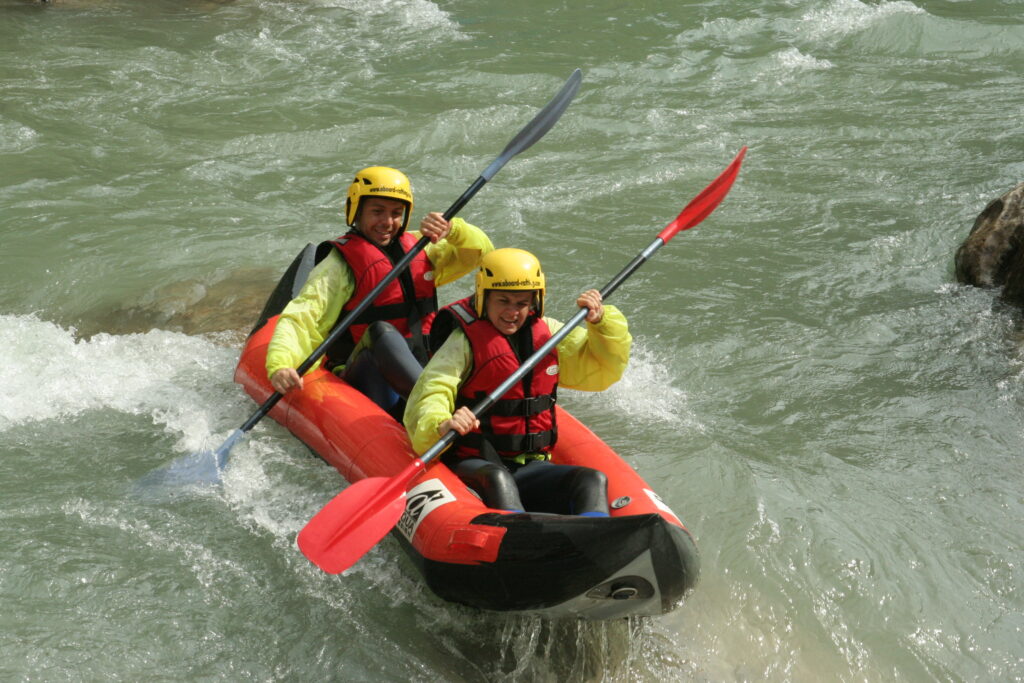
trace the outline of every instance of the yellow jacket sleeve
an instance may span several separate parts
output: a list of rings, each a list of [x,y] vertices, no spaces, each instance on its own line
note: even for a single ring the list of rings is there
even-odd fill
[[[441,436],[437,431],[440,424],[451,417],[455,408],[455,403],[459,387],[467,377],[472,366],[472,352],[469,342],[462,329],[456,329],[428,362],[408,398],[404,418],[404,423],[415,452],[421,454],[430,448]]]
[[[434,283],[437,288],[469,273],[478,267],[482,256],[494,249],[492,242],[482,230],[468,223],[461,218],[456,217],[451,220],[451,230],[446,238],[435,244],[428,244],[424,251],[434,270]],[[411,233],[419,238],[419,232]]]
[[[268,378],[284,367],[298,368],[327,336],[339,317],[343,306],[354,292],[355,285],[352,270],[336,250],[332,250],[313,270],[297,297],[287,304],[281,315],[267,350],[266,367]]]
[[[620,379],[628,363],[632,340],[625,317],[615,306],[605,305],[603,318],[598,324],[585,323],[585,327],[575,327],[557,347],[559,359],[559,386],[583,391],[600,391],[605,390]],[[562,322],[549,318],[544,318],[553,334],[563,327]]]

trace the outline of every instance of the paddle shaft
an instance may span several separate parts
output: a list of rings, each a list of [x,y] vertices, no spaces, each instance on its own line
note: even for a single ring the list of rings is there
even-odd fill
[[[502,152],[449,208],[442,216],[450,221],[471,199],[512,157],[528,148],[543,136],[556,123],[579,89],[582,77],[581,71],[576,69],[553,99],[511,140]],[[327,350],[401,273],[407,268],[415,257],[430,241],[428,237],[422,237],[375,287],[360,301],[358,305],[336,324],[328,336],[296,370],[299,375],[304,375],[325,354]],[[271,411],[284,395],[275,391],[249,418],[236,432],[246,433]]]

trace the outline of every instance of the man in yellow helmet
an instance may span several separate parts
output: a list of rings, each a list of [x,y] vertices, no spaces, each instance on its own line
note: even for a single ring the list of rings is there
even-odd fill
[[[554,409],[557,386],[600,392],[619,380],[628,362],[632,339],[624,316],[613,306],[604,306],[599,291],[590,289],[579,296],[576,303],[589,309],[586,328],[576,328],[482,416],[475,416],[470,407],[494,390],[563,325],[543,315],[545,279],[537,258],[520,249],[498,249],[484,256],[477,273],[475,294],[442,309],[432,331],[432,343],[437,349],[410,394],[403,420],[415,451],[422,454],[450,429],[462,435],[442,458],[456,474],[479,493],[487,505],[494,508],[603,516],[608,514],[607,481],[603,473],[591,468],[550,464],[550,453],[558,437]]]
[[[349,187],[345,210],[349,230],[345,235],[320,245],[317,264],[299,294],[284,308],[267,351],[266,368],[271,384],[280,393],[302,388],[303,382],[296,369],[331,332],[336,323],[359,304],[423,235],[432,241],[413,260],[408,268],[387,286],[355,323],[327,350],[323,362],[386,409],[394,408],[400,397],[391,388],[407,394],[427,357],[430,328],[437,309],[436,288],[472,271],[494,246],[482,231],[459,218],[447,222],[441,213],[430,212],[421,221],[419,234],[406,232],[413,208],[413,192],[408,178],[397,169],[375,166],[358,171]]]

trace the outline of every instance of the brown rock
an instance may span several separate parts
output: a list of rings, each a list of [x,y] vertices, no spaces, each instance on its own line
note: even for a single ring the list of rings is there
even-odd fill
[[[155,328],[195,335],[225,332],[239,332],[241,341],[256,321],[269,292],[273,290],[275,271],[269,268],[245,268],[218,274],[206,279],[195,279],[170,283],[142,293],[138,300],[118,306],[107,306],[91,310],[72,322],[80,337],[88,338],[100,332],[123,334],[146,332]]]
[[[1002,296],[1010,302],[1024,305],[1024,202],[1024,183],[1021,183],[1001,197],[990,202],[978,216],[969,234],[957,251],[955,257],[955,269],[957,282],[982,287],[1003,287]]]

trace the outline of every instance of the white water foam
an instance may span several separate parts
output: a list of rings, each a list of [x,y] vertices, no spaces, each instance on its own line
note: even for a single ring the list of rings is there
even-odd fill
[[[133,415],[147,414],[172,433],[180,435],[179,449],[199,449],[210,436],[210,420],[218,413],[216,388],[225,386],[223,378],[230,377],[237,352],[199,337],[158,330],[140,334],[118,335],[98,334],[87,340],[77,338],[74,328],[64,328],[33,315],[0,315],[0,346],[5,350],[5,362],[0,368],[0,432],[25,423],[72,418],[90,410],[106,408]]]
[[[0,153],[15,153],[25,151],[33,146],[40,136],[37,131],[16,121],[0,118]]]
[[[831,37],[848,35],[865,29],[878,20],[901,14],[927,14],[924,10],[905,0],[875,4],[869,4],[856,0],[835,0],[824,7],[811,10],[802,17],[805,26],[813,27],[810,33],[812,37]]]
[[[108,409],[131,415],[148,415],[157,426],[178,439],[173,452],[154,454],[153,465],[214,448],[255,408],[231,379],[238,351],[209,339],[160,330],[124,335],[98,334],[89,339],[79,339],[74,328],[65,328],[32,315],[0,315],[0,345],[5,351],[6,362],[0,367],[0,434],[18,426],[43,421],[70,421],[88,411]],[[280,434],[250,435],[231,451],[230,465],[223,474],[223,487],[180,486],[176,491],[150,491],[146,498],[161,501],[172,495],[221,495],[245,522],[272,534],[278,544],[291,545],[296,533],[320,506],[307,485],[329,493],[345,486],[337,472],[308,457],[300,447],[281,449]],[[285,437],[285,445],[296,445],[292,439]],[[78,505],[74,511],[86,515]]]
[[[743,45],[749,42],[763,42],[765,35],[788,45],[795,43],[800,44],[802,53],[811,48],[804,42],[824,40],[831,42],[869,29],[877,23],[896,16],[905,15],[923,15],[928,13],[907,0],[869,4],[858,0],[834,0],[828,3],[816,6],[798,17],[777,19],[773,21],[755,17],[740,19],[720,17],[707,21],[698,29],[690,29],[679,34],[675,40],[683,48],[708,39],[724,44]],[[789,51],[783,50],[782,56],[792,55]]]
[[[670,363],[642,339],[634,338],[629,364],[621,380],[603,392],[596,393],[576,391],[572,392],[573,400],[583,403],[598,402],[609,407],[612,412],[629,419],[655,425],[668,424],[677,429],[682,428],[703,432],[704,427],[689,408],[687,393],[679,387],[668,369]]]
[[[773,57],[773,69],[784,74],[794,74],[799,72],[830,69],[834,67],[833,63],[826,59],[821,59],[805,54],[795,47],[791,47],[776,53]]]
[[[399,20],[407,26],[418,30],[442,28],[456,28],[457,24],[453,21],[448,13],[443,10],[435,3],[428,0],[382,0],[372,3],[367,3],[360,0],[314,0],[311,4],[322,7],[347,9],[365,16],[374,18],[387,17]]]

